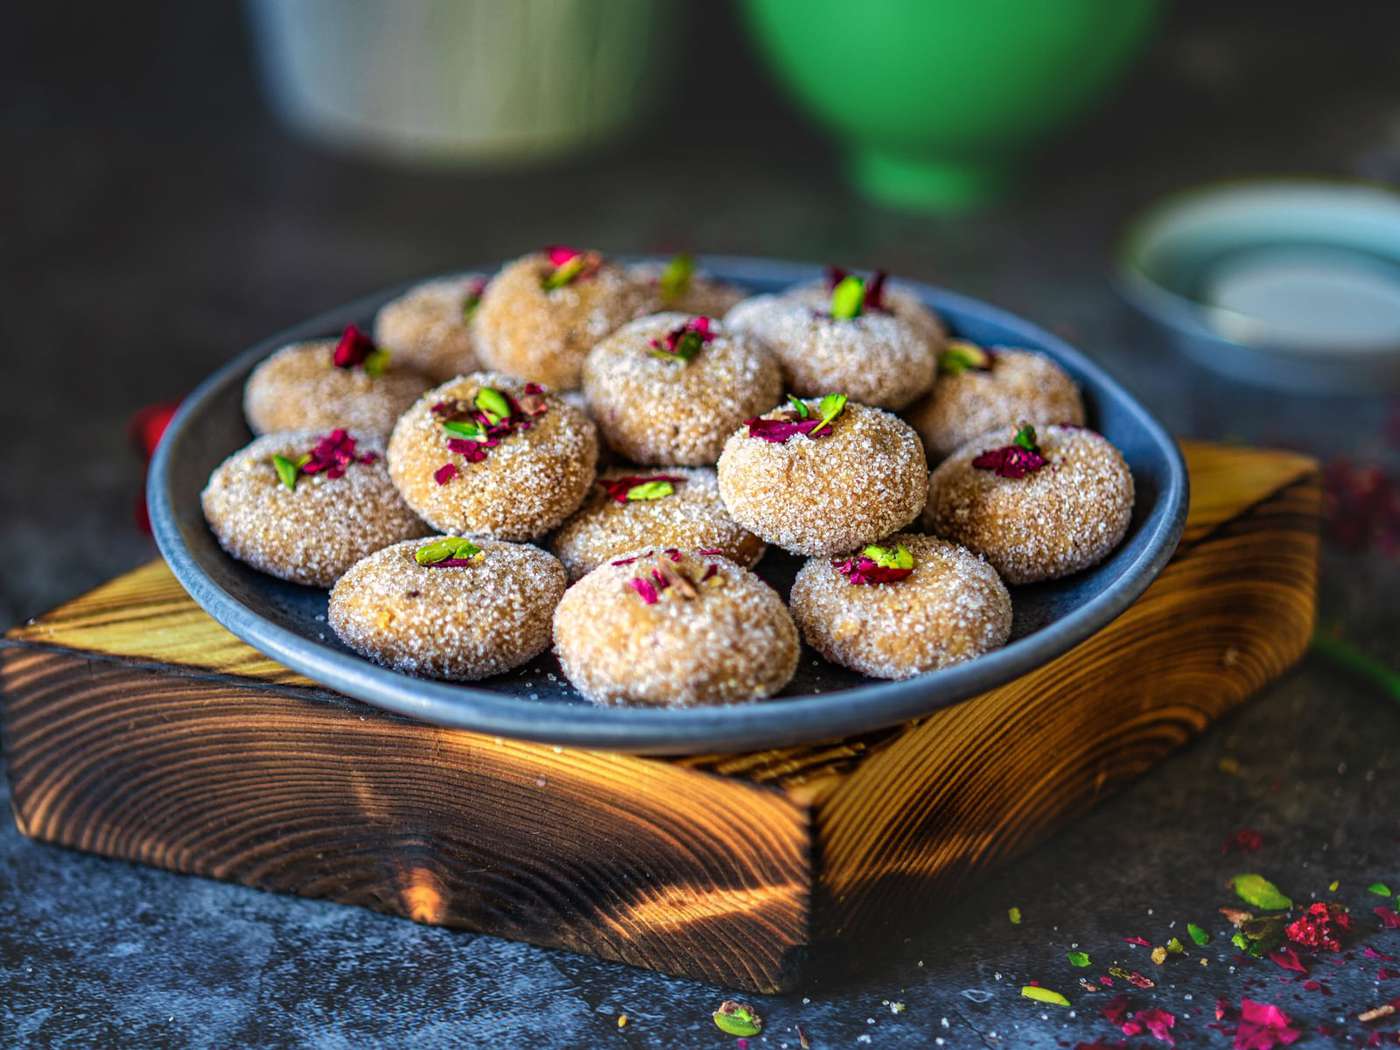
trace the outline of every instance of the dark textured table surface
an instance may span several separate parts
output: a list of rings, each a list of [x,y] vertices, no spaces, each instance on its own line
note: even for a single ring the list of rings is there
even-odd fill
[[[1039,157],[1013,201],[980,216],[932,221],[879,211],[851,197],[834,174],[831,154],[772,97],[741,51],[725,84],[694,69],[652,132],[608,154],[524,175],[413,173],[333,156],[291,140],[259,108],[237,8],[201,5],[10,11],[0,53],[1,326],[4,354],[0,423],[0,622],[15,622],[154,556],[132,519],[142,469],[125,444],[124,422],[140,404],[178,396],[238,349],[308,314],[387,284],[564,240],[619,251],[678,247],[887,267],[998,302],[1064,333],[1117,374],[1179,434],[1286,446],[1397,468],[1396,406],[1383,398],[1326,400],[1264,394],[1222,381],[1175,357],[1120,305],[1107,282],[1112,239],[1126,217],[1161,193],[1207,179],[1292,170],[1395,180],[1400,168],[1400,79],[1393,55],[1400,10],[1377,2],[1344,22],[1323,6],[1183,4],[1120,99]],[[956,909],[911,916],[909,936],[792,996],[756,1002],[769,1021],[754,1047],[797,1047],[799,1023],[814,1045],[1053,1047],[1124,1038],[1099,1013],[1110,994],[1083,992],[1066,950],[1150,974],[1158,986],[1130,994],[1134,1007],[1171,1010],[1182,1046],[1230,1045],[1213,1023],[1216,998],[1273,1001],[1294,1017],[1308,1046],[1394,1035],[1397,1017],[1365,1026],[1355,1014],[1400,995],[1400,983],[1363,946],[1400,956],[1400,931],[1380,929],[1371,882],[1400,887],[1400,707],[1381,689],[1314,657],[1095,813],[973,891]],[[708,1018],[722,990],[561,953],[170,874],[33,844],[0,826],[0,1044],[20,1046],[727,1046]],[[1352,908],[1356,929],[1339,967],[1317,962],[1313,988],[1271,962],[1239,958],[1217,907],[1231,902],[1223,882],[1242,867],[1265,873],[1301,902],[1330,894]],[[1395,556],[1326,547],[1320,618],[1374,657],[1395,663],[1400,620]],[[1212,931],[1213,944],[1158,968],[1125,935],[1161,944],[1191,920]],[[700,28],[700,54],[725,54],[733,27],[716,12]],[[1028,1002],[1018,990],[1032,979],[1070,995],[1071,1009]],[[1240,828],[1259,830],[1257,853],[1222,855],[1221,842]]]

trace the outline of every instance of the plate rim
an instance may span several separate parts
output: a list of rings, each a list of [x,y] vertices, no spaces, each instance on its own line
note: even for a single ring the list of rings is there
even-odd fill
[[[949,668],[904,680],[873,680],[828,694],[811,694],[740,704],[672,708],[539,704],[472,685],[414,678],[330,647],[265,619],[210,578],[179,533],[169,475],[178,447],[208,401],[276,348],[363,315],[432,276],[407,281],[319,313],[247,348],[207,377],[185,398],[155,452],[147,483],[147,500],[155,542],[177,580],[201,609],[245,643],[320,685],[393,713],[447,727],[547,744],[632,753],[687,754],[765,750],[870,732],[916,719],[1006,683],[1071,650],[1112,621],[1140,596],[1174,554],[1184,529],[1190,484],[1179,446],[1146,408],[1095,362],[1057,336],[1002,308],[927,283],[901,279],[898,283],[927,302],[967,312],[1019,332],[1086,377],[1128,413],[1164,455],[1168,470],[1141,550],[1113,583],[1065,616],[999,650]],[[722,280],[799,283],[821,276],[818,264],[742,256],[701,255],[697,265]],[[498,271],[500,263],[456,269],[435,276]],[[623,262],[655,261],[654,256],[617,256]],[[809,721],[820,729],[803,731]]]

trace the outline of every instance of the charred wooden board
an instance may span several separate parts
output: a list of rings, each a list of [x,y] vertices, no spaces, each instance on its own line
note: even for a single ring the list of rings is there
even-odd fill
[[[951,899],[959,883],[1023,850],[1118,785],[1144,771],[1299,658],[1312,632],[1320,494],[1314,462],[1291,454],[1187,444],[1194,496],[1186,534],[1174,559],[1138,602],[1103,631],[1024,678],[911,724],[845,740],[748,754],[660,758],[556,748],[410,722],[348,700],[261,657],[203,614],[157,561],[10,632],[3,648],[3,734],[17,826],[34,839],[263,888],[357,904],[416,919],[560,947],[739,988],[769,992],[791,987],[812,948],[884,935],[914,912]]]

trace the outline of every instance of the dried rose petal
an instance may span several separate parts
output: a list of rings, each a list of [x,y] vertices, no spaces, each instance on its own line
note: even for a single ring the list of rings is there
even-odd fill
[[[1384,927],[1388,929],[1400,929],[1400,914],[1397,914],[1396,910],[1385,906],[1378,906],[1373,908],[1373,912],[1379,917]]]
[[[1126,943],[1151,948],[1151,942],[1143,937],[1134,935],[1136,936],[1127,936],[1120,938]]]
[[[1366,946],[1363,950],[1363,954],[1365,958],[1391,962],[1396,961],[1396,957],[1380,951],[1370,946]]]
[[[824,437],[832,432],[830,426],[822,427],[819,419],[812,418],[797,420],[782,418],[775,419],[756,418],[744,421],[748,431],[748,436],[774,443],[784,443],[790,438],[801,433],[812,439]]]
[[[346,327],[333,353],[333,362],[336,367],[346,369],[361,365],[375,352],[376,348],[371,338],[355,325],[351,324]]]
[[[1263,835],[1255,829],[1243,828],[1233,832],[1221,845],[1221,855],[1228,855],[1232,849],[1247,853],[1259,850],[1263,844]]]
[[[832,564],[840,575],[847,577],[849,583],[855,585],[872,585],[893,583],[906,578],[913,573],[913,568],[898,568],[882,566],[872,559],[861,555],[845,559],[833,559]]]
[[[1309,905],[1298,919],[1286,926],[1285,933],[1289,939],[1307,948],[1328,950],[1334,952],[1340,951],[1341,945],[1337,933],[1349,931],[1351,925],[1349,913],[1339,905],[1320,902]]]
[[[659,600],[657,591],[651,582],[640,577],[635,577],[628,581],[628,585],[639,595],[645,604],[652,605]]]
[[[1240,1006],[1240,1022],[1235,1034],[1234,1050],[1271,1050],[1278,1045],[1290,1045],[1302,1036],[1301,1030],[1293,1026],[1291,1018],[1278,1007],[1242,998]]]
[[[681,476],[663,475],[653,475],[649,476],[626,476],[614,479],[599,479],[598,484],[604,489],[608,496],[619,503],[626,504],[628,500],[628,493],[638,486],[655,482],[680,483],[685,482],[685,478]]]
[[[709,564],[701,578],[702,583],[706,582],[718,573],[718,567],[714,564]]]
[[[982,452],[972,460],[971,465],[976,469],[993,471],[1000,477],[1011,479],[1020,479],[1045,467],[1049,461],[1038,452],[1030,451],[1011,444]]]
[[[631,564],[639,560],[644,557],[650,556],[651,552],[648,551],[643,554],[623,558],[612,561],[610,564],[616,566],[623,566]]]
[[[1286,947],[1270,953],[1268,957],[1283,969],[1306,975],[1309,973],[1307,966],[1303,963],[1294,949]]]
[[[458,476],[459,474],[458,468],[451,462],[444,464],[435,471],[433,476],[435,481],[438,485],[445,485]]]
[[[545,253],[551,265],[558,267],[563,265],[582,255],[582,250],[563,245],[552,245],[545,248]]]
[[[876,270],[867,284],[865,293],[864,306],[865,310],[873,310],[881,312],[888,312],[884,300],[884,290],[888,275],[885,270]]]
[[[1129,1002],[1127,996],[1121,994],[1114,997],[1100,1009],[1103,1017],[1115,1025],[1121,1025],[1127,1017]]]
[[[668,332],[663,340],[654,339],[650,341],[650,354],[665,359],[687,362],[693,359],[705,345],[715,338],[710,319],[704,316],[699,316]]]

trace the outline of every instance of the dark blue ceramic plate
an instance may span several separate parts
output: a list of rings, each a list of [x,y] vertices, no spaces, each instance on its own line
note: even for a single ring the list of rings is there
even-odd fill
[[[979,343],[1031,347],[1052,355],[1081,384],[1093,424],[1121,449],[1135,477],[1137,504],[1126,540],[1104,563],[1073,578],[1014,590],[1015,617],[1012,640],[1005,648],[962,665],[901,682],[875,681],[827,663],[806,649],[794,680],[780,697],[766,702],[685,709],[600,708],[587,703],[570,687],[551,654],[508,674],[469,686],[417,679],[376,666],[341,645],[326,624],[327,594],[264,576],[225,555],[203,521],[198,495],[214,467],[251,438],[240,409],[244,379],[258,361],[288,341],[333,335],[351,321],[367,327],[376,309],[404,289],[386,291],[298,325],[247,351],[204,382],[186,401],[169,428],[152,465],[147,498],[157,543],[182,585],[209,614],[256,649],[328,687],[399,714],[476,731],[558,744],[655,753],[690,753],[758,749],[830,738],[904,722],[1000,685],[1058,656],[1112,620],[1142,592],[1172,555],[1184,524],[1188,492],[1186,470],[1174,442],[1142,407],[1093,363],[1051,334],[998,309],[939,289],[911,285],[958,333]],[[760,293],[820,277],[818,266],[717,256],[701,262],[712,274]],[[785,595],[801,560],[771,550],[757,570]]]

